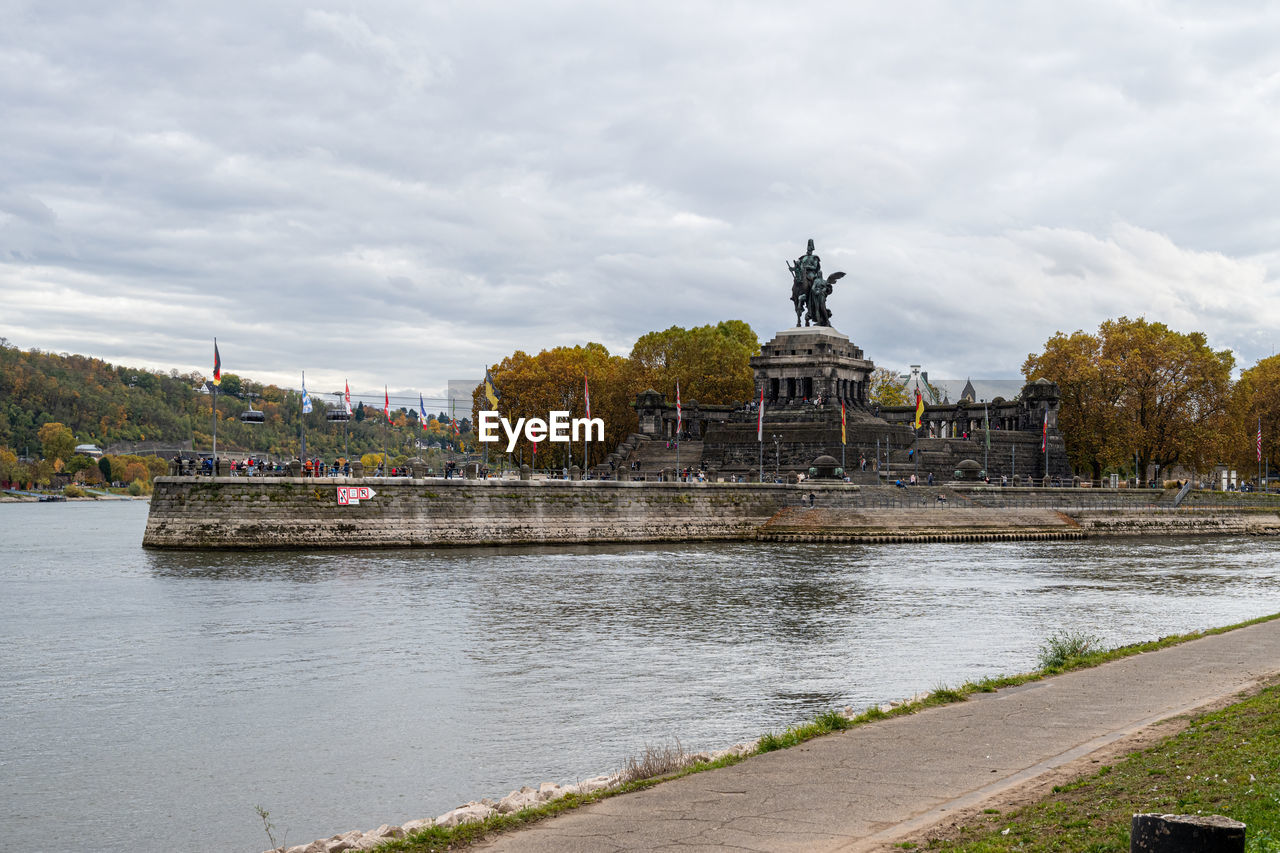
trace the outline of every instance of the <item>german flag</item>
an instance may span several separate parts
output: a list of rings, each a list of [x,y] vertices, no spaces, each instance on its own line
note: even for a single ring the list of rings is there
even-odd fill
[[[921,394],[918,387],[915,392],[916,402],[914,428],[918,430],[921,426],[923,414],[925,410],[925,405]]]
[[[842,445],[847,444],[846,435],[846,414],[845,401],[841,400],[841,437]]]
[[[214,344],[214,355],[213,378],[213,384],[216,386],[220,385],[221,379],[221,365],[220,356],[215,337]]]

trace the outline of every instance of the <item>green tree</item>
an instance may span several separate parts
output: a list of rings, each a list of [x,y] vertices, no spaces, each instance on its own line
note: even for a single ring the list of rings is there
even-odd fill
[[[38,436],[42,446],[43,456],[50,461],[57,460],[65,463],[71,456],[74,450],[75,442],[74,436],[71,430],[63,424],[58,422],[49,422],[41,426],[38,431]]]
[[[104,480],[109,484],[112,480],[112,469],[110,459],[104,455],[98,459],[97,465]]]
[[[243,383],[241,377],[235,374],[229,373],[223,373],[219,387],[219,394],[235,397],[240,397],[243,390]]]

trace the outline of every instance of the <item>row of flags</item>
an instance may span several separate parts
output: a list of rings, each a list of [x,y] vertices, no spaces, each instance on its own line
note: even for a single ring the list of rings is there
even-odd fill
[[[501,398],[490,371],[486,369],[483,394],[495,411]],[[915,413],[914,426],[917,430],[921,427],[925,406],[921,391],[917,388],[915,392]],[[220,352],[214,338],[213,385],[220,386],[222,376]],[[764,391],[761,387],[758,403],[757,440],[763,443]],[[302,374],[302,414],[312,413],[312,403],[305,384],[305,370]],[[676,386],[677,436],[682,432],[682,403],[678,380]],[[847,417],[845,401],[841,400],[841,444],[847,443]],[[584,398],[586,417],[591,418],[589,378],[584,374]],[[1046,405],[1043,418],[1041,452],[1047,452],[1048,407]],[[353,412],[349,383],[344,380],[344,407],[349,417]],[[419,395],[419,419],[423,429],[427,429],[427,416],[423,394]],[[1262,462],[1262,426],[1259,418],[1256,436],[1257,461]],[[389,388],[384,384],[384,417],[390,422]],[[990,430],[988,414],[984,406],[984,429],[986,445],[990,448]],[[457,420],[451,417],[450,424],[454,435],[460,435]],[[537,445],[534,441],[533,452],[536,457]]]
[[[220,353],[215,337],[214,345],[213,382],[214,386],[220,386],[222,377]],[[305,383],[305,371],[302,371],[302,382],[301,410],[304,415],[313,412],[313,405]],[[348,417],[354,413],[348,381],[344,380],[343,402],[345,411]],[[427,416],[424,398],[420,392],[419,410],[422,429],[427,429]],[[390,422],[390,411],[389,390],[388,386],[384,385],[384,417]],[[460,435],[457,419],[450,417],[450,424],[454,435]],[[486,371],[486,382],[491,381]]]

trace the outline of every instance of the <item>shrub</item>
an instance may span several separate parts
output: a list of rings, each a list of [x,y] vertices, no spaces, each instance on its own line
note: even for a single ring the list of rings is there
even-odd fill
[[[673,747],[669,745],[656,748],[646,745],[643,755],[639,759],[632,757],[627,760],[622,771],[622,781],[631,782],[668,775],[682,769],[690,763],[691,758],[683,749],[677,738]]]
[[[1102,639],[1092,634],[1076,631],[1059,631],[1048,638],[1039,648],[1039,665],[1044,670],[1060,670],[1073,661],[1103,650]]]
[[[70,498],[81,498],[86,496],[86,492],[76,484],[67,484],[63,490],[63,496]]]
[[[127,486],[127,493],[133,496],[138,496],[151,493],[151,484],[140,479],[136,479]]]

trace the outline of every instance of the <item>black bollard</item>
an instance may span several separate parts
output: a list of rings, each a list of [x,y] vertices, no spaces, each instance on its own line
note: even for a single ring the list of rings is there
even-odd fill
[[[1130,853],[1244,853],[1246,824],[1220,815],[1180,815],[1147,813],[1133,815],[1131,827]]]

